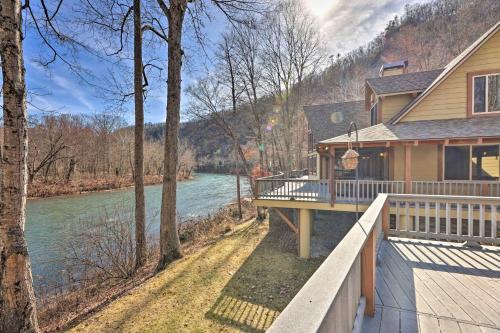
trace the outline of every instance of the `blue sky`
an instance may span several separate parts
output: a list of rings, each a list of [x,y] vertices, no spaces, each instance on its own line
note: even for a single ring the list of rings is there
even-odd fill
[[[321,32],[325,38],[328,50],[332,54],[345,53],[366,43],[383,30],[388,20],[403,13],[405,4],[419,2],[415,0],[381,0],[377,1],[367,0],[296,0],[303,1],[306,7],[316,19]],[[31,95],[32,103],[41,109],[52,110],[62,113],[76,113],[91,114],[106,110],[106,103],[100,96],[99,89],[84,82],[75,75],[61,62],[55,62],[48,70],[39,65],[36,60],[40,53],[41,43],[34,33],[28,31],[24,44],[27,86],[29,90],[36,93]],[[184,88],[197,77],[205,66],[210,66],[210,60],[207,60],[204,53],[187,34],[184,42],[188,59],[184,68],[183,84]],[[145,117],[147,122],[161,122],[165,120],[165,90],[164,85],[157,85],[148,96],[145,107]],[[101,84],[105,78],[105,73],[116,70],[116,66],[109,60],[97,58],[87,53],[80,53],[78,59],[87,70],[91,71],[97,83]],[[209,55],[211,51],[210,47],[216,43],[220,34],[225,28],[227,23],[221,14],[213,12],[211,21],[205,20],[205,31],[207,39],[206,46]],[[133,123],[132,104],[123,115],[129,123]],[[31,114],[41,112],[29,105],[28,110]],[[183,107],[187,105],[186,97],[182,103]]]

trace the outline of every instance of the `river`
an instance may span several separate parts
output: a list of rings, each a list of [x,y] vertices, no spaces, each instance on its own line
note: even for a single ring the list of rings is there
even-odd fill
[[[73,235],[81,231],[82,221],[94,219],[106,212],[112,213],[116,209],[126,208],[131,213],[134,206],[134,196],[133,187],[122,190],[90,193],[86,194],[39,199],[28,200],[27,209],[26,236],[33,274],[35,289],[42,284],[61,282],[64,255],[63,251]],[[213,213],[225,205],[235,200],[236,196],[235,176],[215,174],[197,174],[194,179],[178,183],[177,202],[178,215],[181,221],[190,218],[200,216],[206,216]],[[149,226],[148,232],[155,233],[159,232],[159,211],[161,200],[161,185],[154,185],[145,187],[146,215],[146,221]],[[248,184],[242,176],[242,195],[249,195],[249,190]]]

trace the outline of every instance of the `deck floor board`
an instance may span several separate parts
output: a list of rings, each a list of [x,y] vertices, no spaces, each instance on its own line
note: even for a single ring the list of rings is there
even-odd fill
[[[500,249],[495,247],[465,248],[456,243],[397,238],[382,242],[379,256],[381,261],[377,269],[376,287],[377,297],[376,312],[373,318],[365,317],[363,324],[363,333],[389,332],[427,333],[434,332],[459,332],[500,333]]]

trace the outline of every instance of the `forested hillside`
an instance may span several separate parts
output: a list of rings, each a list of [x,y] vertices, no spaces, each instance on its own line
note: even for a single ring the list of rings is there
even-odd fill
[[[389,21],[384,31],[380,32],[370,43],[344,55],[338,55],[328,58],[326,67],[306,79],[304,83],[305,95],[304,104],[316,104],[354,100],[364,98],[364,86],[366,78],[377,76],[380,66],[384,63],[402,59],[409,59],[409,71],[423,71],[443,67],[500,19],[500,1],[494,0],[471,1],[467,0],[438,0],[427,3],[406,6],[404,14]],[[216,126],[207,126],[205,121],[198,121],[183,124],[180,135],[196,147],[198,158],[210,159],[218,154],[224,159],[231,151],[230,142]],[[272,113],[272,104],[268,103],[264,107],[268,113]],[[240,121],[240,131],[245,132],[245,121]]]
[[[294,116],[290,127],[284,131],[282,118],[276,108],[277,95],[266,88],[267,83],[262,83],[257,106],[261,113],[265,165],[283,169],[287,167],[288,156],[292,156],[291,168],[305,167],[302,158],[305,154],[306,134],[301,105],[346,101],[363,98],[365,78],[377,76],[381,64],[400,59],[409,59],[409,71],[420,71],[443,67],[452,59],[494,24],[500,17],[500,0],[469,1],[465,0],[436,0],[429,3],[407,6],[403,15],[388,22],[386,28],[367,44],[347,54],[330,57],[323,56],[323,64],[302,79],[300,103],[292,99]],[[28,161],[29,181],[38,180],[46,182],[86,178],[105,178],[109,176],[118,176],[131,179],[133,172],[133,127],[127,127],[124,121],[117,115],[97,114],[89,117],[83,116],[55,115],[33,119],[30,128],[30,141]],[[180,154],[188,171],[195,163],[204,170],[229,171],[234,165],[234,143],[220,127],[208,117],[202,118],[192,117],[188,110],[181,110],[185,115],[194,119],[181,125],[180,135],[181,139]],[[237,112],[225,116],[238,137],[247,160],[252,164],[258,161],[258,147],[252,122],[252,112],[247,102],[241,101]],[[145,171],[147,175],[158,175],[162,173],[163,140],[164,124],[146,124]],[[285,133],[292,133],[293,138],[287,142]],[[296,87],[291,90],[292,97],[298,93]],[[287,147],[292,149],[293,155],[287,154]]]

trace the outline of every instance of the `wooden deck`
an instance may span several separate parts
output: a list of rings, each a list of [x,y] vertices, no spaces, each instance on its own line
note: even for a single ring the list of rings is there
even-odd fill
[[[373,318],[365,316],[362,331],[367,333],[379,332],[500,332],[500,247],[485,247],[481,249],[465,248],[456,243],[431,241],[401,238],[390,238],[389,241],[383,241],[378,257],[376,281],[376,312]]]

